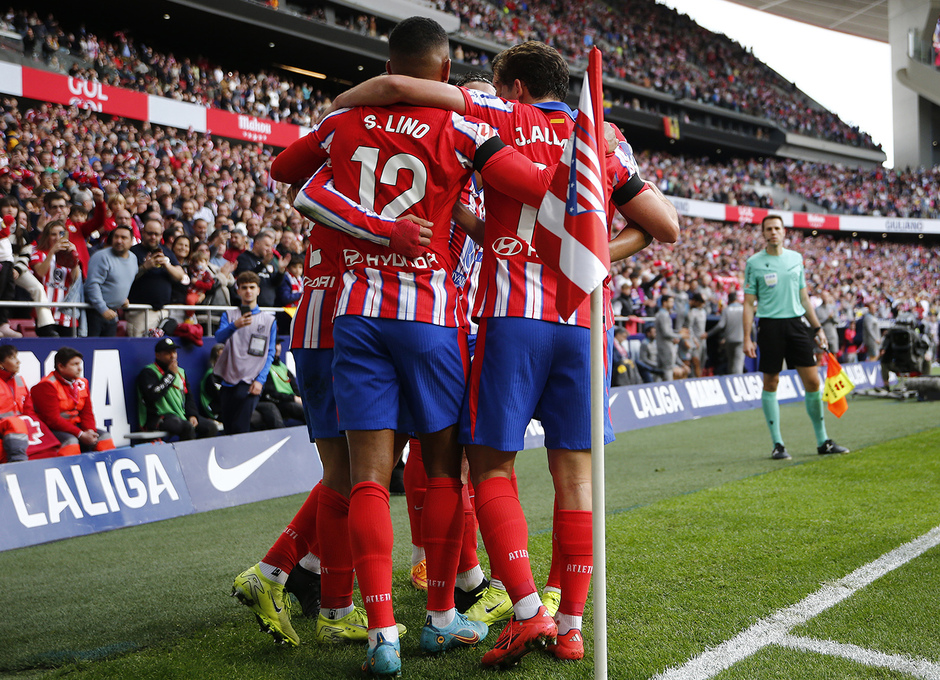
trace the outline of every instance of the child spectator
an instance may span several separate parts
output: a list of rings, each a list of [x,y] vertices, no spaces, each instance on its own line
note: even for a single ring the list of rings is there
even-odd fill
[[[88,380],[81,376],[83,355],[77,350],[69,347],[62,347],[54,356],[55,369],[32,388],[30,394],[37,417],[50,429],[60,442],[59,456],[74,455],[85,452],[111,450],[115,447],[110,434],[107,430],[97,428],[91,400]]]
[[[290,262],[287,267],[281,283],[280,292],[280,306],[287,308],[296,308],[298,305],[303,292],[303,266],[304,264],[302,255],[290,254]]]
[[[209,267],[209,256],[207,250],[200,249],[195,252],[190,260],[188,271],[190,282],[186,298],[186,305],[195,305],[203,303],[217,285],[217,281]]]

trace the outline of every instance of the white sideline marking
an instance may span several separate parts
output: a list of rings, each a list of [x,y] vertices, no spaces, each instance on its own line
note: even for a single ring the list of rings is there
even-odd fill
[[[824,586],[798,603],[777,611],[731,639],[691,659],[681,666],[668,669],[654,676],[653,680],[706,680],[771,644],[780,644],[793,627],[802,624],[845,599],[883,575],[899,567],[928,550],[940,544],[940,525],[921,536],[893,550],[835,582]]]
[[[818,640],[810,638],[786,635],[778,644],[785,647],[835,656],[839,656],[869,666],[883,667],[892,670],[905,673],[924,680],[940,680],[940,666],[923,659],[912,659],[904,656],[887,654],[863,648],[855,645],[838,643],[827,640]]]

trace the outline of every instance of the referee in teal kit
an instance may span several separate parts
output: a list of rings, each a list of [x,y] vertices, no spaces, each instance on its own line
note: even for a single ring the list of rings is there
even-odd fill
[[[812,423],[817,441],[817,452],[822,455],[849,452],[847,448],[835,444],[826,434],[820,379],[814,354],[814,342],[821,350],[827,350],[827,344],[806,287],[802,254],[783,247],[785,228],[781,216],[768,215],[761,222],[762,235],[766,243],[765,249],[751,256],[746,262],[743,319],[745,333],[743,349],[747,356],[755,358],[760,347],[759,369],[763,374],[762,408],[773,442],[772,458],[782,460],[791,458],[785,447],[780,429],[780,410],[776,392],[784,358],[789,368],[796,368],[804,387],[806,410]],[[757,302],[759,305],[759,320],[756,347],[751,335]]]

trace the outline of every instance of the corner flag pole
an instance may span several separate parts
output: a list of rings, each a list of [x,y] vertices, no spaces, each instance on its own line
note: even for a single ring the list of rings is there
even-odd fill
[[[602,284],[591,293],[591,328],[590,332],[591,354],[591,413],[592,495],[593,579],[594,633],[595,647],[594,652],[595,680],[607,680],[607,625],[605,516],[604,403],[603,395],[605,375],[604,366],[604,340],[602,298]]]
[[[592,525],[593,551],[595,672],[595,680],[607,680],[607,664],[606,531],[604,436],[605,347],[604,316],[602,289],[605,283],[601,282],[591,293],[591,327],[590,331],[591,357]],[[603,172],[606,144],[604,132],[603,88],[601,76],[602,70],[600,51],[596,47],[590,52],[588,69],[595,126],[596,152]],[[603,193],[603,205],[607,207],[606,183],[602,181]]]

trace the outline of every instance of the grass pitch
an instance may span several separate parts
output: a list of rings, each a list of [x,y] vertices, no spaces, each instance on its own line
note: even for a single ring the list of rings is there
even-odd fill
[[[733,637],[758,621],[940,525],[940,405],[854,399],[842,420],[828,419],[830,436],[854,450],[847,456],[819,457],[802,404],[782,408],[783,430],[793,461],[771,461],[769,441],[759,410],[621,434],[607,450],[607,514],[609,678],[649,678]],[[362,647],[322,647],[313,641],[313,622],[298,618],[294,625],[304,642],[298,650],[278,647],[257,630],[249,611],[228,596],[233,576],[261,558],[303,499],[294,496],[0,554],[0,673],[7,677],[142,678],[361,678]],[[793,634],[921,661],[940,668],[940,549],[934,547],[795,629]],[[394,498],[396,615],[411,630],[402,640],[404,677],[446,679],[494,676],[481,670],[478,659],[499,633],[494,630],[480,648],[429,659],[416,649],[426,596],[411,589],[408,576],[409,538],[404,498]],[[723,680],[754,678],[904,678],[912,675],[831,655],[769,646],[714,676]],[[518,463],[520,494],[530,522],[530,551],[538,582],[544,580],[550,554],[551,493],[543,450],[521,453]],[[588,659],[569,665],[535,653],[508,677],[593,678],[591,603],[584,619]]]

